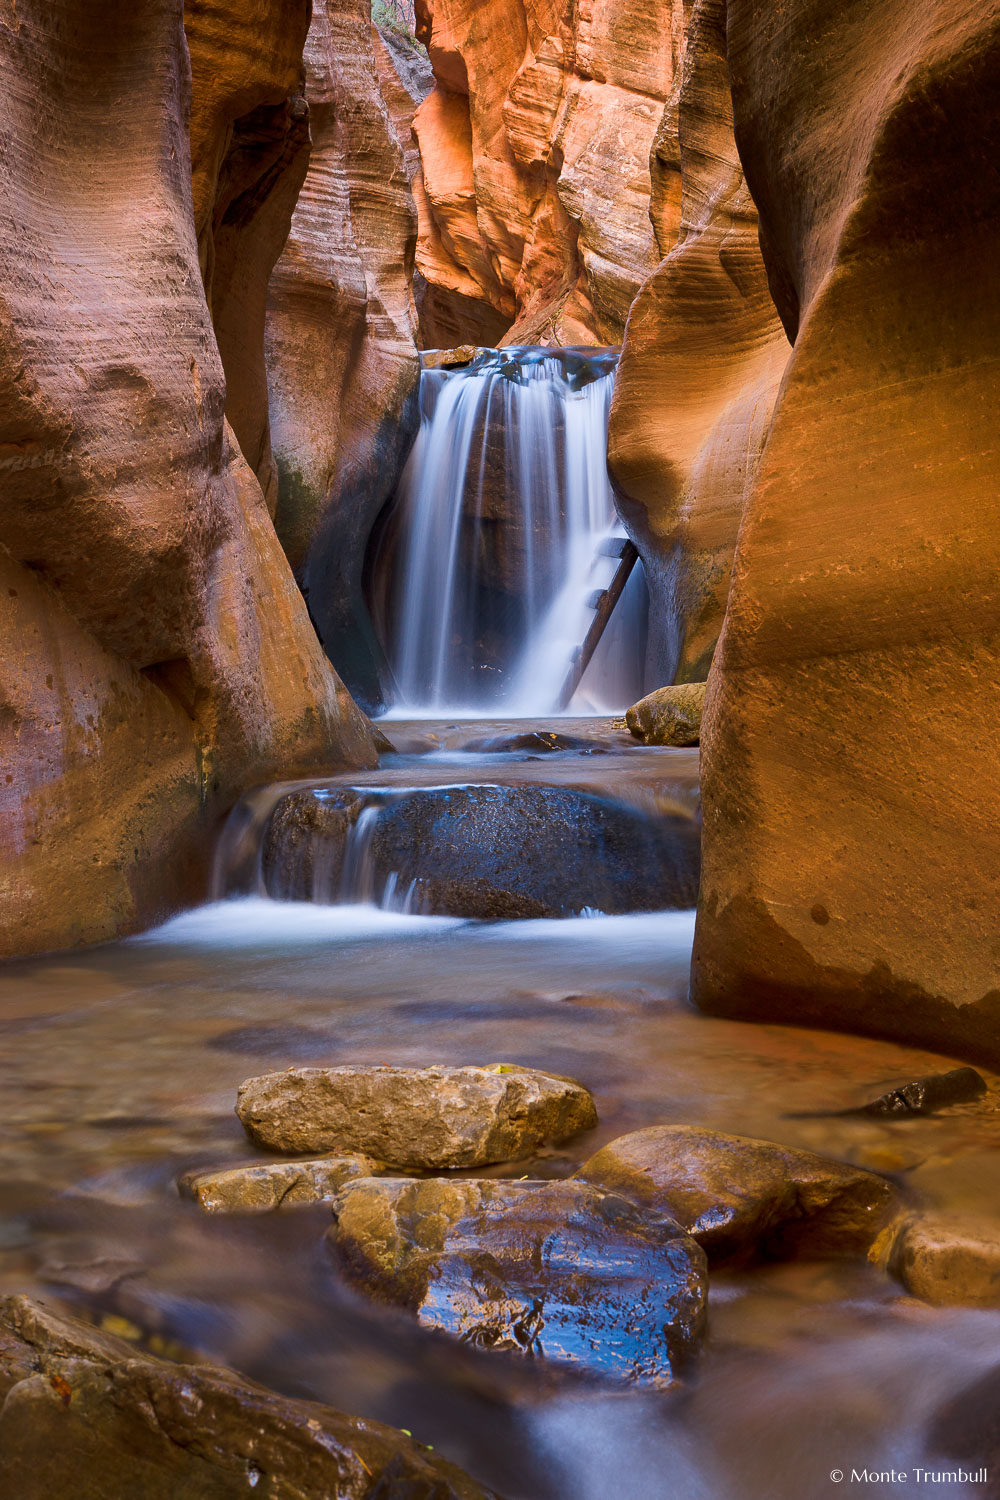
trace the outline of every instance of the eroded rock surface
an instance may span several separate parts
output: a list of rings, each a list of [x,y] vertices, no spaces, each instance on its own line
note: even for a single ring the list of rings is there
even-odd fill
[[[933,1304],[1000,1307],[1000,1222],[985,1217],[953,1216],[942,1213],[915,1215],[903,1223],[891,1246],[888,1263],[890,1271],[899,1278],[911,1294]]]
[[[266,1149],[289,1152],[321,1151],[367,1152],[391,1166],[406,1169],[464,1168],[529,1157],[542,1143],[559,1142],[598,1123],[590,1092],[574,1081],[507,1064],[488,1067],[401,1068],[372,1065],[293,1069],[248,1080],[240,1086],[236,1111],[252,1140]]]
[[[14,1500],[48,1500],[71,1494],[78,1500],[133,1496],[148,1500],[177,1500],[180,1495],[233,1500],[255,1493],[272,1500],[287,1496],[336,1496],[340,1500],[371,1500],[390,1494],[421,1500],[490,1500],[486,1492],[451,1465],[429,1453],[399,1431],[307,1402],[286,1399],[223,1368],[177,1364],[158,1358],[26,1297],[3,1297],[0,1310],[0,1490]]]
[[[600,1185],[673,1218],[704,1247],[712,1263],[797,1256],[822,1257],[865,1253],[889,1220],[895,1204],[895,1191],[883,1178],[835,1160],[777,1144],[686,1126],[661,1126],[638,1131],[615,1140],[587,1161],[575,1176]]]
[[[673,1221],[613,1193],[583,1183],[380,1179],[349,1185],[339,1197],[329,1241],[340,1269],[371,1296],[408,1308],[422,1324],[479,1346],[566,1362],[623,1380],[666,1384],[683,1371],[697,1349],[704,1329],[707,1282],[703,1252]]]
[[[351,1179],[371,1176],[379,1166],[369,1157],[354,1155],[282,1162],[251,1163],[234,1167],[187,1174],[178,1182],[182,1195],[191,1199],[207,1213],[248,1213],[269,1212],[296,1206],[333,1201],[340,1189]]]
[[[5,873],[0,953],[16,953],[114,937],[203,898],[215,821],[246,787],[274,777],[373,762],[371,734],[324,658],[269,519],[262,492],[224,420],[225,382],[198,261],[187,128],[188,65],[181,7],[175,0],[117,1],[102,10],[100,26],[83,0],[28,0],[0,11],[0,78],[7,148],[0,156],[0,188],[7,210],[0,227],[4,294],[0,317],[0,472],[4,501],[0,537],[0,631],[6,646],[0,697],[0,857]]]
[[[308,170],[294,213],[290,235],[269,285],[266,337],[272,440],[279,478],[275,526],[308,598],[311,614],[331,658],[366,709],[381,707],[380,652],[362,595],[363,558],[373,523],[396,482],[417,428],[418,362],[411,280],[416,233],[415,211],[403,154],[380,90],[367,0],[315,0],[305,54],[305,92],[313,141]]]
[[[647,744],[674,746],[691,746],[699,743],[702,716],[706,687],[705,683],[684,683],[655,690],[626,711],[626,724],[633,736]]]
[[[691,987],[696,1002],[713,1013],[866,1030],[991,1064],[1000,1059],[1000,1017],[995,918],[1000,836],[993,810],[1000,795],[1000,696],[995,687],[1000,641],[1000,535],[990,503],[1000,484],[1000,459],[991,412],[1000,383],[1000,300],[995,293],[996,242],[1000,221],[1000,120],[990,101],[1000,81],[997,0],[929,0],[917,10],[897,0],[875,11],[839,0],[793,0],[780,8],[729,0],[727,20],[736,138],[759,218],[770,288],[794,346],[762,459],[746,502],[725,625],[710,681],[702,744],[705,864]]]

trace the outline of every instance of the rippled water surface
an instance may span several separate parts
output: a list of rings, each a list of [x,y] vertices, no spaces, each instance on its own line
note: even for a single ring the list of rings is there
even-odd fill
[[[917,1121],[807,1117],[809,1112],[847,1108],[915,1075],[954,1065],[945,1058],[870,1039],[701,1018],[685,1000],[693,913],[485,923],[249,899],[211,904],[140,938],[85,952],[18,962],[0,970],[0,1029],[4,1033],[0,1280],[4,1288],[64,1298],[95,1317],[118,1319],[153,1346],[225,1360],[266,1383],[408,1428],[514,1500],[805,1500],[833,1493],[831,1469],[887,1469],[921,1461],[934,1411],[1000,1357],[1000,1315],[926,1309],[868,1266],[787,1265],[713,1279],[710,1335],[697,1377],[686,1391],[650,1396],[595,1387],[543,1366],[451,1347],[392,1312],[368,1306],[339,1284],[322,1250],[325,1209],[246,1219],[207,1219],[175,1193],[180,1170],[255,1158],[232,1111],[237,1084],[256,1073],[300,1063],[517,1061],[577,1076],[594,1090],[602,1123],[592,1135],[500,1172],[565,1175],[604,1140],[645,1125],[683,1121],[810,1147],[889,1173],[907,1192],[943,1207],[1000,1206],[995,1160],[1000,1114],[979,1104]],[[608,738],[605,775],[644,784],[650,751],[630,761]],[[599,757],[580,757],[557,775],[590,776]],[[684,785],[683,764],[666,751],[663,774]],[[969,1486],[937,1485],[935,1495],[969,1495]],[[881,1493],[892,1486],[852,1484],[851,1493]],[[539,762],[519,762],[510,774],[536,774]],[[444,726],[431,750],[450,752]],[[413,776],[411,764],[385,774]]]

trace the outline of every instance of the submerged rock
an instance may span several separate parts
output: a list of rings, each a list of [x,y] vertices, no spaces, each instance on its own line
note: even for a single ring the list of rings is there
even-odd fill
[[[182,1195],[191,1199],[207,1213],[260,1213],[296,1206],[332,1201],[350,1179],[372,1176],[379,1164],[363,1154],[282,1162],[255,1163],[232,1168],[186,1174],[178,1183]]]
[[[471,741],[464,747],[466,751],[476,753],[505,753],[528,752],[536,754],[543,753],[557,753],[570,751],[585,754],[606,754],[606,747],[595,739],[566,734],[556,731],[535,730],[513,735],[492,736]]]
[[[155,1357],[25,1297],[3,1297],[0,1310],[0,1493],[17,1500],[47,1500],[72,1495],[77,1500],[118,1498],[242,1500],[255,1491],[266,1500],[305,1495],[350,1500],[406,1495],[407,1500],[489,1500],[488,1491],[396,1430],[309,1402],[286,1399],[223,1368],[178,1364]]]
[[[584,1369],[632,1381],[668,1383],[680,1373],[697,1348],[704,1329],[707,1283],[705,1256],[699,1246],[671,1219],[590,1184],[570,1181],[503,1181],[372,1179],[347,1185],[338,1200],[329,1244],[344,1275],[374,1298],[406,1307],[423,1324],[471,1344],[580,1365]]]
[[[944,1073],[925,1076],[884,1094],[864,1105],[861,1112],[872,1116],[925,1114],[957,1104],[969,1102],[983,1095],[987,1089],[985,1079],[972,1067],[961,1067]]]
[[[933,1304],[1000,1307],[1000,1225],[993,1219],[927,1214],[915,1216],[904,1221],[889,1250],[888,1267],[911,1294]]]
[[[252,1140],[266,1149],[289,1152],[321,1151],[368,1152],[392,1167],[407,1169],[465,1168],[528,1157],[542,1144],[561,1141],[598,1123],[592,1096],[580,1083],[513,1065],[500,1064],[489,1066],[406,1068],[370,1065],[293,1069],[246,1080],[239,1089],[236,1112]]]
[[[890,1183],[870,1172],[796,1148],[687,1126],[663,1126],[641,1130],[615,1140],[584,1163],[576,1177],[603,1186],[673,1218],[704,1247],[712,1264],[789,1256],[823,1257],[865,1253],[888,1221],[896,1197]]]
[[[706,685],[702,682],[678,684],[661,688],[643,698],[626,711],[626,724],[633,736],[650,745],[691,746],[699,744]]]

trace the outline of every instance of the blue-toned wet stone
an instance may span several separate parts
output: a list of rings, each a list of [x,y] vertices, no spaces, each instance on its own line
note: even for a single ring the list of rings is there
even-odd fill
[[[422,1324],[470,1344],[570,1364],[584,1371],[634,1383],[669,1384],[683,1372],[697,1350],[704,1331],[707,1285],[705,1252],[674,1221],[606,1190],[576,1181],[494,1181],[381,1179],[352,1181],[338,1196],[329,1242],[344,1276],[374,1299],[408,1308]]]

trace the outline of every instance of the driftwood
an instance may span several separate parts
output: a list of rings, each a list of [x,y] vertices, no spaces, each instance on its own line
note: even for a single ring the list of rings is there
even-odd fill
[[[574,654],[573,661],[556,704],[557,711],[563,711],[570,703],[592,658],[638,559],[638,552],[631,540],[625,539],[620,545],[620,554],[617,541],[613,555],[620,555],[619,564],[611,583],[607,589],[596,594],[592,600],[595,616],[582,645]]]

